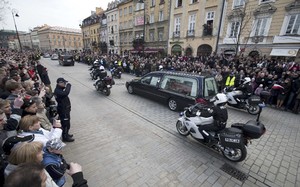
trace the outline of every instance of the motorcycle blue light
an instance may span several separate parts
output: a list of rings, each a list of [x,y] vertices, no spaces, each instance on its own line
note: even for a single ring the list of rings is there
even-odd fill
[[[179,115],[179,116],[183,116],[184,114],[184,112],[180,112]]]

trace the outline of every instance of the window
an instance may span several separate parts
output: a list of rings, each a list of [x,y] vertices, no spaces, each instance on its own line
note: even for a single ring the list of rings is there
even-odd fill
[[[268,18],[261,18],[256,20],[256,24],[254,36],[265,36],[267,32],[266,30],[267,22],[268,22]]]
[[[151,30],[149,34],[149,38],[150,42],[153,42],[154,40],[154,30]]]
[[[158,41],[163,41],[164,37],[164,34],[163,36],[164,32],[163,30],[158,30]]]
[[[198,2],[198,0],[190,0],[191,5],[192,4]]]
[[[218,92],[218,91],[215,79],[212,77],[210,78],[205,78],[204,93],[204,97],[213,96],[217,94]]]
[[[230,26],[230,30],[229,33],[230,31],[229,36],[231,38],[237,38],[238,32],[239,32],[240,22],[238,21],[234,22],[232,22]]]
[[[160,0],[160,5],[165,3],[165,1],[164,0]]]
[[[149,23],[154,23],[154,13],[152,13],[151,12],[150,17]]]
[[[196,16],[195,14],[191,15],[190,14],[189,19],[188,34],[190,33],[194,33],[195,28],[195,24]]]
[[[132,6],[129,6],[129,14],[132,14]]]
[[[127,8],[124,8],[124,16],[128,15],[127,14]]]
[[[176,0],[176,7],[181,7],[182,5],[182,0]]]
[[[234,8],[243,7],[245,4],[245,0],[234,0],[233,7]]]
[[[178,18],[175,18],[175,23],[174,32],[176,33],[180,33],[180,21],[181,21],[180,17],[176,17]]]
[[[157,21],[163,21],[164,17],[163,19],[163,11],[161,11],[163,10],[159,11],[159,20]]]
[[[155,6],[155,1],[157,0],[151,0],[151,4],[150,5],[151,7]]]
[[[166,75],[161,82],[160,88],[171,91],[177,93],[185,95],[187,95],[195,97],[197,96],[197,83],[196,79],[189,78],[183,77],[174,76],[170,75]]]
[[[300,14],[295,14],[297,15],[292,15],[290,16],[288,24],[286,30],[285,34],[290,35],[300,34]]]
[[[213,11],[211,12],[207,12],[207,20],[213,20],[214,18],[214,12]]]

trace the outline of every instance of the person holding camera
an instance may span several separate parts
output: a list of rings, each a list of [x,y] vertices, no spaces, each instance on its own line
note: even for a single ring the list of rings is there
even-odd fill
[[[74,135],[69,134],[70,126],[70,118],[71,104],[70,100],[68,96],[70,92],[71,88],[71,84],[63,78],[58,78],[56,87],[54,91],[54,95],[57,102],[57,112],[61,121],[62,128],[63,132],[62,133],[62,137],[64,142],[72,142],[75,140],[71,137]]]
[[[64,185],[66,181],[66,179],[64,175],[66,171],[70,167],[65,160],[62,154],[62,149],[67,145],[63,143],[60,139],[56,138],[51,140],[47,141],[46,146],[44,149],[43,160],[42,162],[46,170],[57,185],[58,186],[60,187]]]

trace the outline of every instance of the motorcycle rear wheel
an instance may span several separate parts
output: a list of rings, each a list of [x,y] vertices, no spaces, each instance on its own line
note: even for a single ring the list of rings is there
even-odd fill
[[[248,113],[252,115],[256,115],[260,113],[262,109],[260,109],[262,108],[258,106],[260,105],[256,105],[254,106],[250,105],[249,108],[247,108]]]
[[[182,122],[178,120],[176,124],[176,128],[180,135],[185,136],[189,135],[189,132],[185,125],[184,126]]]
[[[247,150],[245,146],[244,145],[240,148],[235,148],[225,147],[225,150],[222,150],[222,153],[225,158],[233,162],[239,162],[243,161],[246,157],[247,153]]]

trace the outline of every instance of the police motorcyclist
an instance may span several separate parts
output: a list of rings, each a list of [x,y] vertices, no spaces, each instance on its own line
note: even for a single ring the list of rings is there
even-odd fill
[[[213,124],[203,125],[199,126],[199,131],[202,135],[204,138],[204,142],[212,145],[214,142],[215,138],[209,134],[208,131],[218,131],[223,129],[226,127],[226,123],[228,118],[228,114],[227,109],[225,106],[226,102],[227,104],[227,99],[226,95],[222,93],[218,93],[211,101],[213,102],[213,107],[207,109],[208,113],[209,113],[208,116],[206,116],[204,117],[212,116],[214,120],[214,122]]]
[[[243,94],[234,96],[238,102],[241,102],[241,100],[246,99],[250,96],[252,95],[253,91],[253,89],[251,83],[251,79],[249,77],[245,77],[242,84],[238,86],[235,90],[239,90],[243,92],[241,93]]]

